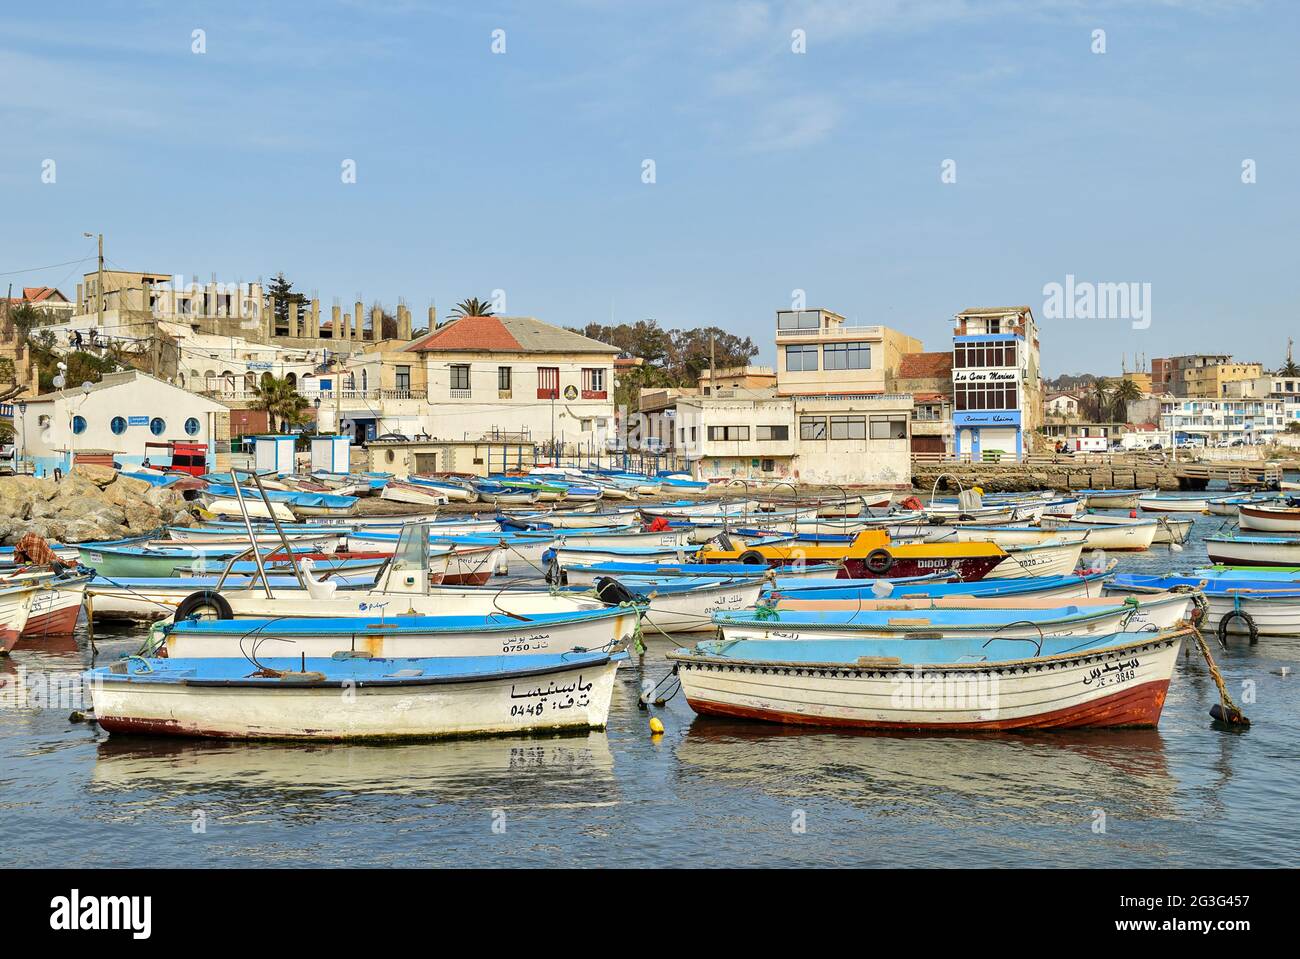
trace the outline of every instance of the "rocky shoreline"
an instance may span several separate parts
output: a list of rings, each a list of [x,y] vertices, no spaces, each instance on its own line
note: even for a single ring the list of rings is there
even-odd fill
[[[110,540],[142,535],[169,525],[190,525],[194,522],[187,503],[180,493],[120,474],[109,467],[78,465],[60,480],[23,475],[0,477],[0,539],[6,545],[13,545],[24,533],[36,533],[50,542],[71,543]]]

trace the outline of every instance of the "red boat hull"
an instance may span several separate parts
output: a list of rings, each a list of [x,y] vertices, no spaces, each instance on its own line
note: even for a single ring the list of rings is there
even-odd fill
[[[688,704],[699,714],[749,719],[791,725],[844,727],[871,730],[931,732],[984,732],[1031,729],[1073,729],[1080,728],[1157,727],[1167,693],[1169,679],[1142,684],[1080,705],[1012,719],[964,723],[915,724],[821,717],[766,709],[757,709],[688,698]]]
[[[916,559],[896,558],[887,572],[875,573],[868,569],[864,558],[847,558],[836,578],[860,579],[893,578],[943,574],[953,577],[963,582],[971,582],[981,580],[1003,560],[1002,556],[964,557]]]

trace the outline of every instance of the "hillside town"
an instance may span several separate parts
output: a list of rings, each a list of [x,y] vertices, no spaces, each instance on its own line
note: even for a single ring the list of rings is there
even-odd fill
[[[909,332],[880,325],[857,325],[830,308],[776,309],[771,329],[775,366],[753,365],[761,346],[722,330],[691,331],[687,359],[668,370],[668,353],[647,356],[668,333],[649,320],[633,329],[590,326],[580,330],[532,317],[500,315],[486,302],[469,298],[444,318],[431,305],[418,321],[405,301],[322,305],[279,276],[268,283],[188,283],[173,274],[101,269],[85,274],[71,298],[53,287],[26,287],[7,298],[0,327],[0,427],[13,425],[6,463],[14,472],[66,473],[77,461],[135,467],[168,462],[178,448],[201,451],[208,469],[224,469],[260,435],[345,435],[370,469],[483,474],[549,464],[625,463],[687,471],[696,479],[832,484],[908,485],[916,463],[1014,463],[1035,455],[1297,444],[1300,434],[1300,371],[1287,352],[1284,363],[1243,362],[1226,353],[1139,359],[1116,376],[1043,377],[1039,322],[1031,305],[963,307],[953,315],[951,341],[928,348]]]

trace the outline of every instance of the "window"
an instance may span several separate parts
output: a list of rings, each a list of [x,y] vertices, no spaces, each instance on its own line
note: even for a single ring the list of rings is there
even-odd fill
[[[397,366],[395,370],[395,388],[400,391],[409,391],[411,386],[410,366]]]
[[[607,395],[605,384],[605,370],[601,368],[583,368],[582,373],[582,399],[605,399]]]
[[[775,472],[775,460],[771,459],[763,459],[761,462],[761,470],[764,472]]]
[[[198,434],[200,430],[200,421],[194,417],[190,417],[185,421],[184,428],[187,435],[194,436]]]
[[[559,399],[559,369],[554,367],[538,367],[538,381],[537,398],[542,399]]]
[[[708,439],[712,441],[747,441],[750,436],[750,428],[746,426],[709,426],[708,431]]]
[[[157,436],[163,434],[166,429],[165,421],[159,417],[154,417],[150,422],[150,429],[152,434]]]
[[[85,418],[79,415],[74,415],[72,419],[72,430],[73,434],[79,435],[85,432],[87,425]]]
[[[870,343],[862,342],[848,342],[846,343],[828,344],[823,347],[824,361],[823,365],[825,370],[840,369],[869,369],[871,365]]]
[[[756,439],[759,441],[785,441],[789,439],[789,431],[788,426],[782,425],[760,425],[756,427]]]
[[[505,393],[509,393],[512,388],[512,368],[507,366],[498,367],[498,391]]]
[[[800,440],[826,439],[826,416],[809,416],[800,418]]]
[[[590,432],[593,427],[593,420],[590,418],[585,418],[580,420],[580,430],[583,432]]]
[[[922,404],[915,407],[913,413],[913,419],[919,421],[938,421],[941,417],[941,406],[934,404]]]
[[[977,341],[962,341],[954,344],[953,368],[1013,368],[1017,366],[1017,341],[1013,339],[1007,340]]]
[[[836,440],[866,439],[866,420],[864,416],[858,415],[835,415],[830,417],[830,439]]]
[[[809,371],[814,371],[818,369],[818,348],[814,345],[798,345],[785,347],[786,361],[786,368],[788,372]]]
[[[111,432],[115,435],[122,435],[126,431],[128,424],[126,419],[121,416],[116,416],[111,419],[110,426]]]
[[[450,388],[454,396],[458,391],[468,394],[470,390],[470,367],[466,364],[455,364],[450,367]]]
[[[820,328],[821,317],[817,311],[779,311],[778,316],[778,330],[816,330]]]
[[[870,416],[870,439],[907,439],[907,417],[900,415]]]
[[[1014,410],[1018,408],[1017,386],[1015,382],[960,382],[954,383],[954,410]]]

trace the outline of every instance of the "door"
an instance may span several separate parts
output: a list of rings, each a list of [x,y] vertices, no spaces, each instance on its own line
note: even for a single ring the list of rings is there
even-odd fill
[[[436,453],[414,453],[415,468],[415,472],[419,474],[427,474],[436,472]]]

